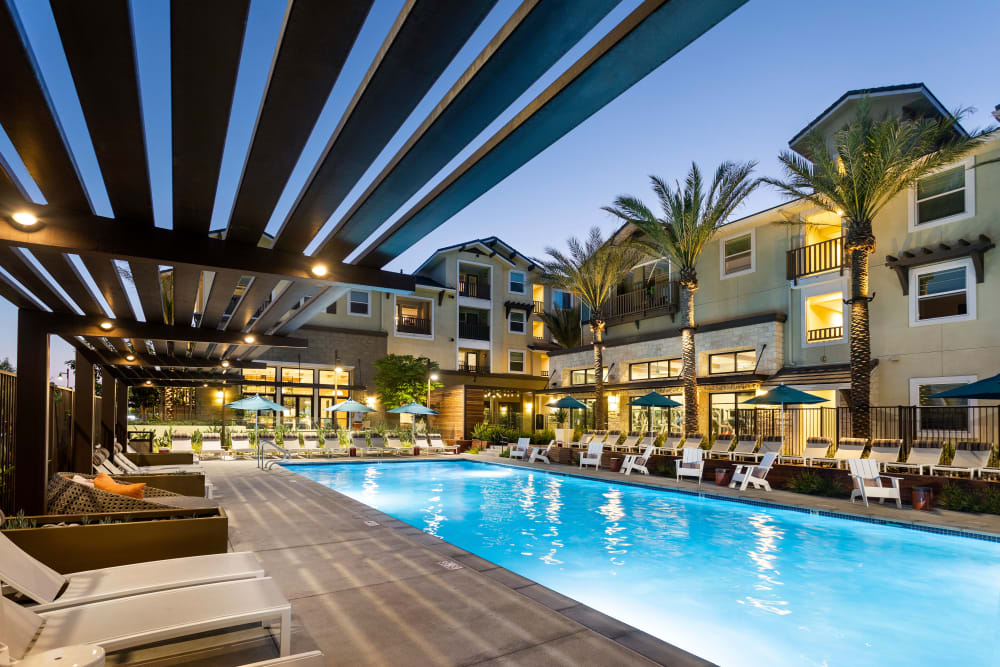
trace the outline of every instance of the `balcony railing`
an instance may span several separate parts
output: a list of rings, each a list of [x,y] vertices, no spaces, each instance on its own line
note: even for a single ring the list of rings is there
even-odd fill
[[[544,312],[545,308],[544,307],[544,302],[536,300],[533,303],[533,314],[538,314]]]
[[[487,325],[467,323],[459,323],[459,338],[488,341],[490,337],[489,326]]]
[[[431,335],[431,319],[412,316],[400,315],[396,321],[396,329],[398,333],[414,334],[419,335]]]
[[[459,282],[459,294],[462,296],[483,299],[491,299],[490,285],[486,282],[475,279],[470,280],[469,278],[462,276]]]
[[[610,299],[606,310],[608,322],[641,316],[652,316],[677,312],[679,301],[679,284],[675,281],[659,280],[640,288],[616,295]]]
[[[843,326],[830,327],[807,330],[806,335],[807,342],[812,343],[839,339],[843,337]]]
[[[489,366],[488,361],[484,360],[477,363],[458,362],[457,369],[459,372],[470,373],[476,373],[489,372]]]
[[[838,237],[829,240],[804,246],[787,251],[786,260],[786,271],[787,279],[796,282],[800,278],[829,271],[839,270],[842,275],[846,264],[846,259],[843,249],[843,237]]]

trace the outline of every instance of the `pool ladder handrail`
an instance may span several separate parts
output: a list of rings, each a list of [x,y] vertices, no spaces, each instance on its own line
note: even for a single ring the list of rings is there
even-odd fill
[[[260,439],[258,446],[258,467],[264,470],[270,470],[276,465],[282,464],[292,460],[289,451],[270,440]],[[264,445],[269,445],[280,452],[282,456],[278,459],[273,459],[265,460],[265,449]]]

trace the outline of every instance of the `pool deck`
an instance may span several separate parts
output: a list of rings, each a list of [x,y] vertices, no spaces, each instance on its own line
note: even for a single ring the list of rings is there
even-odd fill
[[[293,605],[292,653],[322,649],[328,665],[653,665],[702,666],[711,664],[662,641],[288,470],[259,471],[251,461],[208,462],[204,466],[228,515],[231,549],[253,551]],[[153,665],[185,664],[227,667],[278,656],[269,632],[258,627],[128,652],[111,662]]]

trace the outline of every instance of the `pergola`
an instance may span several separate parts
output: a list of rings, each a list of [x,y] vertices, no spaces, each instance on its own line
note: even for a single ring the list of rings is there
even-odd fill
[[[262,244],[265,229],[372,5],[372,1],[290,0],[225,234],[208,234],[249,10],[249,0],[172,0],[170,7],[172,171],[172,229],[155,226],[129,1],[51,0],[53,14],[114,216],[96,215],[17,18],[7,2],[0,5],[0,123],[45,200],[43,205],[4,163],[0,188],[0,294],[19,308],[15,456],[15,505],[30,514],[43,512],[48,465],[48,336],[58,334],[77,349],[73,467],[90,471],[93,441],[123,433],[127,386],[142,384],[183,386],[242,381],[241,369],[262,367],[255,359],[269,347],[306,347],[295,331],[354,286],[400,293],[413,292],[414,278],[380,268],[583,121],[746,1],[646,0],[470,156],[376,238],[371,237],[462,150],[606,16],[618,0],[525,0],[362,194],[321,239],[321,230],[493,7],[496,0],[413,0],[405,4],[272,243]],[[101,433],[92,433],[94,364],[104,371]]]

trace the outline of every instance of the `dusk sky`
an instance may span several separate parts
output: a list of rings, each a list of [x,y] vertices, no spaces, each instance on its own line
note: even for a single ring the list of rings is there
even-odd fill
[[[957,0],[947,5],[921,0],[882,2],[846,0],[836,3],[753,0],[386,267],[395,270],[414,270],[434,249],[474,238],[497,235],[526,255],[542,255],[547,245],[562,245],[566,236],[583,234],[594,224],[611,231],[617,223],[599,208],[621,193],[636,193],[650,201],[647,174],[681,178],[693,159],[709,171],[721,160],[758,160],[760,174],[779,175],[776,157],[790,137],[848,89],[923,81],[946,107],[972,106],[978,109],[963,122],[967,129],[987,126],[1000,96],[996,49],[997,4],[995,0]],[[169,4],[162,0],[132,1],[157,226],[170,228]],[[279,0],[253,0],[212,227],[226,225],[286,3]],[[47,2],[13,0],[95,209],[98,215],[113,216],[86,132]],[[404,1],[376,0],[375,5],[279,204],[268,230],[277,230]],[[502,0],[393,139],[331,220],[336,222],[440,99],[520,3]],[[640,3],[626,0],[414,198],[414,203]],[[16,358],[16,309],[0,299],[0,357]],[[776,191],[759,190],[737,215],[742,216],[782,201]],[[69,345],[52,338],[52,376],[74,355]],[[19,161],[4,133],[0,133],[0,154],[16,167]]]

